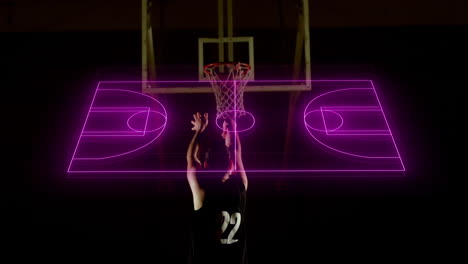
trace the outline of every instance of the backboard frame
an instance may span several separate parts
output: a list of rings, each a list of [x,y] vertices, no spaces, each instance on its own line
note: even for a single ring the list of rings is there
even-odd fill
[[[255,78],[254,48],[254,37],[228,37],[224,38],[198,38],[198,74],[199,80],[209,80],[205,75],[204,71],[204,67],[206,64],[204,58],[204,44],[213,43],[217,43],[223,45],[226,43],[248,43],[248,55],[249,59],[248,63],[251,67],[249,76],[247,80],[254,80]]]
[[[299,7],[296,42],[294,54],[294,71],[291,77],[296,79],[303,72],[305,81],[305,85],[274,86],[266,89],[264,87],[260,88],[250,87],[246,91],[262,91],[266,92],[271,91],[306,91],[312,89],[311,76],[310,26],[309,19],[309,0],[301,0]],[[254,52],[253,37],[233,37],[233,17],[232,10],[233,0],[218,0],[218,38],[199,38],[198,43],[198,76],[200,81],[206,79],[203,73],[203,45],[206,43],[218,43],[218,62],[224,62],[224,44],[228,43],[228,62],[233,62],[233,42],[247,42],[249,45],[249,63],[252,67],[252,75],[251,79],[254,80],[255,73]],[[141,71],[142,93],[155,93],[156,91],[147,85],[147,81],[157,81],[154,45],[158,40],[153,38],[151,18],[150,12],[152,5],[152,0],[142,0],[141,16],[142,56]],[[193,88],[186,90],[181,87],[180,92],[210,92],[203,88],[199,91]],[[224,2],[226,1],[227,38],[224,34],[224,19],[225,15]]]

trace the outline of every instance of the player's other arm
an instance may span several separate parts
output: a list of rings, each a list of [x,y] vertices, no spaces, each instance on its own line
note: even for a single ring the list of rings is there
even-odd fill
[[[186,156],[187,162],[187,179],[192,193],[194,208],[194,210],[198,210],[203,206],[204,196],[204,190],[200,186],[196,174],[197,173],[195,165],[194,154],[195,146],[201,130],[202,126],[201,116],[200,113],[193,114],[194,120],[191,122],[193,126],[192,130],[195,132],[188,147]]]
[[[235,142],[236,142],[235,152],[236,158],[236,166],[238,171],[239,171],[241,179],[244,185],[246,190],[247,190],[248,186],[248,178],[246,173],[245,170],[242,157],[242,148],[240,138],[238,133],[236,132],[235,131],[234,135],[236,138]],[[233,126],[235,126],[235,125],[233,121]]]

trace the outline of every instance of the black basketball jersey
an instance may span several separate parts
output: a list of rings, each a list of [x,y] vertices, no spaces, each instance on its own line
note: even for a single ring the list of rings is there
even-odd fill
[[[205,197],[203,205],[199,210],[193,212],[190,263],[220,263],[224,264],[237,263],[247,263],[246,212],[246,190],[239,176],[235,175],[231,175],[229,179],[223,183],[219,178],[208,181],[204,181],[200,182],[205,192]]]

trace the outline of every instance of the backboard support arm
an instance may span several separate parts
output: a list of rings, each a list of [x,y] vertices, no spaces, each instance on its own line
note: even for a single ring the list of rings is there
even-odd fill
[[[145,82],[149,81],[156,80],[156,68],[154,48],[153,35],[151,19],[151,14],[152,0],[142,0],[141,5],[141,69],[142,89],[143,91],[147,90],[149,85],[149,84]]]

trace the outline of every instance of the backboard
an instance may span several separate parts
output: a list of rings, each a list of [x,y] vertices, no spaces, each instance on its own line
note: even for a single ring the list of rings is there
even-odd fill
[[[145,81],[174,80],[196,80],[202,81],[207,80],[202,68],[208,64],[225,62],[246,63],[251,66],[249,80],[288,79],[302,79],[310,90],[311,64],[309,26],[309,0],[285,1],[211,0],[187,1],[182,5],[186,8],[181,9],[181,4],[174,1],[160,1],[142,0],[142,77],[144,93],[152,93],[151,84]],[[277,90],[284,89],[303,90],[305,87],[296,87],[293,85],[271,88]]]

